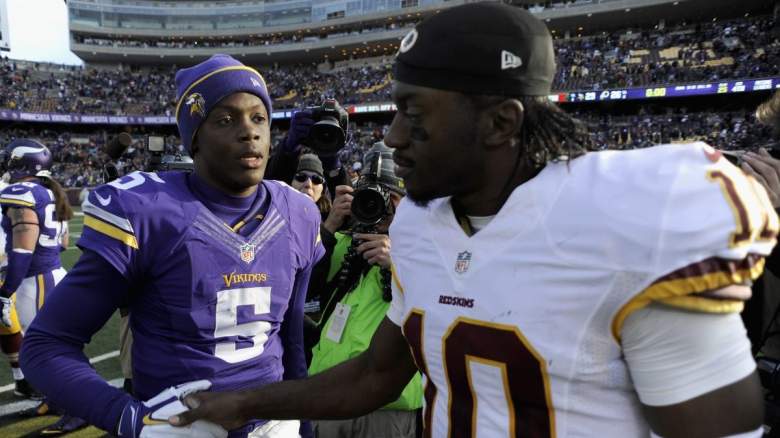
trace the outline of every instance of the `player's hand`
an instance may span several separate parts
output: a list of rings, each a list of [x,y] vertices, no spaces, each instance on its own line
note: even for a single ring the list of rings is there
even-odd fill
[[[333,233],[334,233],[340,229],[351,214],[351,206],[353,198],[352,194],[354,190],[352,187],[345,185],[340,185],[335,188],[336,193],[328,216],[323,224],[324,228]]]
[[[227,430],[215,424],[204,421],[197,421],[186,427],[181,428],[171,426],[168,421],[169,417],[185,412],[188,408],[182,403],[181,399],[192,393],[209,389],[212,383],[207,380],[200,380],[168,388],[153,398],[144,402],[133,400],[126,405],[123,411],[116,431],[119,438],[151,438],[177,436],[182,437],[209,438],[227,438]]]
[[[300,151],[300,147],[305,141],[309,134],[310,129],[314,122],[311,111],[305,110],[300,110],[293,113],[291,117],[290,128],[288,132],[283,145],[285,153],[293,155],[298,153]]]
[[[10,328],[12,325],[11,315],[12,307],[12,301],[10,297],[6,297],[0,296],[0,323],[7,328]]]
[[[390,261],[390,253],[391,243],[388,235],[384,234],[363,234],[357,233],[353,235],[353,239],[357,239],[363,241],[356,249],[358,253],[362,255],[365,260],[370,264],[378,265],[383,268],[389,269],[391,264]]]
[[[186,396],[183,401],[190,409],[168,419],[171,424],[179,428],[205,421],[219,425],[228,430],[232,430],[240,427],[248,422],[250,418],[244,418],[242,414],[243,408],[247,406],[241,392],[205,392]]]
[[[780,208],[780,160],[773,158],[764,148],[760,148],[758,153],[752,152],[748,152],[742,155],[743,162],[741,166],[742,170],[753,176],[760,182],[767,192],[774,208]]]

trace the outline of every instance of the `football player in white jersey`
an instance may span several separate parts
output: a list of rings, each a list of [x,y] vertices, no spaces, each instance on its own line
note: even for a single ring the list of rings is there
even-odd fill
[[[402,40],[394,67],[394,100],[398,109],[384,143],[395,149],[396,173],[404,178],[408,196],[400,205],[390,231],[395,275],[392,305],[365,354],[306,380],[270,385],[261,389],[230,394],[197,394],[184,400],[193,410],[168,420],[176,425],[204,417],[228,427],[254,415],[275,418],[335,418],[362,415],[393,399],[417,368],[425,375],[425,437],[671,437],[760,436],[763,407],[755,363],[738,313],[774,244],[780,223],[763,188],[706,144],[672,145],[627,152],[585,152],[590,141],[584,127],[547,100],[555,70],[551,36],[543,24],[523,9],[497,3],[476,3],[447,9],[423,21]]]

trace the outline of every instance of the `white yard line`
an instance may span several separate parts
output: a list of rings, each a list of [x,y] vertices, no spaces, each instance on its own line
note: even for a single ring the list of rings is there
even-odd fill
[[[13,414],[32,408],[38,405],[39,401],[25,400],[13,402],[4,405],[0,405],[0,417]],[[108,383],[116,387],[121,387],[123,383],[124,378],[119,378],[109,381]],[[9,385],[12,387],[14,385]]]
[[[92,364],[93,364],[112,358],[119,356],[119,350],[116,350],[111,352],[96,356],[88,361]]]
[[[119,352],[120,351],[116,350],[111,352],[100,355],[90,359],[90,363],[93,364],[109,359],[119,356]],[[0,386],[0,393],[8,392],[14,388],[15,384],[11,382],[11,384]]]

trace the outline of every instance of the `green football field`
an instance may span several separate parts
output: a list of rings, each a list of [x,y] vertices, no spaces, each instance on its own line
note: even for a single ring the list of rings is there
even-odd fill
[[[5,438],[38,436],[40,431],[58,419],[54,416],[47,416],[31,418],[23,417],[19,412],[23,409],[36,404],[13,396],[13,379],[6,358],[0,354],[0,437]],[[118,329],[119,317],[117,312],[107,323],[105,327],[93,337],[91,342],[85,346],[85,355],[93,361],[93,365],[100,374],[108,380],[121,379],[121,371],[118,358]],[[80,251],[75,247],[75,243],[81,234],[83,226],[83,216],[79,212],[70,222],[70,246],[62,255],[63,266],[67,269],[71,268],[80,255]],[[82,437],[98,437],[107,436],[104,432],[93,427],[89,427],[63,436],[71,438]]]

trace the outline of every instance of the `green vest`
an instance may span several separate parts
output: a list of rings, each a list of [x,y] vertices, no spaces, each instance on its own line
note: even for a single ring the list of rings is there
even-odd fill
[[[356,287],[342,297],[341,303],[350,306],[350,312],[339,344],[325,337],[333,320],[333,314],[323,327],[320,341],[313,349],[313,356],[309,371],[310,375],[316,374],[358,355],[367,349],[376,330],[385,316],[390,304],[382,299],[382,288],[380,270],[379,266],[373,266],[360,280]],[[420,374],[416,373],[407,385],[398,399],[382,408],[393,410],[414,410],[422,407],[422,387]],[[351,237],[340,233],[336,233],[337,242],[332,255],[328,278],[329,282],[340,269],[348,248],[352,241]],[[323,307],[328,303],[322,302]]]

